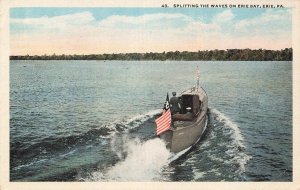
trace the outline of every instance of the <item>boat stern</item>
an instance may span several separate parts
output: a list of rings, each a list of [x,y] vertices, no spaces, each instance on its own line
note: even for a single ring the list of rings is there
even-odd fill
[[[164,140],[165,144],[166,142],[166,147],[169,149],[171,149],[172,146],[173,132],[172,130],[168,130],[164,132],[159,135],[162,140]]]

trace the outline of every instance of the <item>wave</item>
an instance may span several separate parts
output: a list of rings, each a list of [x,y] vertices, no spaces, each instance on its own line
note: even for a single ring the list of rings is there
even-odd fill
[[[171,156],[171,152],[167,149],[165,144],[160,138],[156,138],[141,143],[139,139],[127,139],[121,147],[117,147],[115,150],[123,149],[123,152],[126,152],[127,156],[125,158],[120,155],[120,157],[122,160],[113,166],[108,168],[104,171],[97,171],[92,173],[85,181],[162,181],[161,174],[163,169],[169,162],[169,157]]]
[[[244,140],[242,135],[241,134],[240,130],[237,124],[230,120],[230,118],[216,109],[210,109],[211,113],[215,114],[216,117],[214,118],[220,122],[222,122],[225,126],[230,127],[234,131],[233,135],[236,142],[239,146],[244,148],[245,147],[243,143]]]
[[[115,136],[111,141],[111,150],[115,152],[119,159],[120,160],[113,165],[91,173],[89,175],[84,181],[169,181],[169,175],[175,173],[173,166],[169,165],[171,161],[170,159],[173,155],[166,147],[164,142],[158,138],[149,140],[142,142],[138,139],[130,139],[124,132],[119,136]],[[201,155],[205,154],[207,158],[213,161],[213,162],[222,164],[224,167],[221,171],[217,163],[216,167],[201,169],[201,165],[195,164],[199,162],[198,154],[189,158],[182,163],[182,166],[192,165],[194,176],[198,181],[209,173],[213,173],[218,176],[222,175],[223,169],[226,168],[231,167],[230,171],[234,171],[240,174],[245,172],[245,166],[251,157],[246,154],[245,150],[244,139],[238,125],[231,120],[228,116],[215,109],[211,109],[210,111],[216,125],[220,128],[216,131],[212,128],[209,135],[200,146],[200,149],[207,149]],[[136,117],[135,119],[127,120],[126,126],[131,122],[136,122],[138,123],[147,120],[145,114]],[[225,135],[229,141],[220,142],[221,135]],[[160,112],[158,111],[148,114],[152,116]],[[135,127],[130,123],[131,128]],[[215,146],[212,150],[211,146]],[[225,154],[222,158],[222,153]]]
[[[23,161],[32,159],[32,157],[36,157],[40,155],[48,154],[52,154],[59,151],[70,150],[79,146],[85,146],[92,142],[101,138],[107,138],[111,139],[116,133],[125,133],[132,129],[139,127],[143,123],[149,119],[160,113],[161,110],[153,110],[142,114],[138,114],[131,117],[127,119],[123,119],[123,121],[115,121],[111,123],[104,124],[98,128],[94,128],[82,134],[56,138],[55,137],[51,137],[43,139],[41,141],[26,147],[22,147],[22,143],[16,142],[11,143],[10,150],[11,162],[12,168],[19,164],[17,163],[19,158],[22,158]]]
[[[128,130],[130,130],[134,129],[138,127],[143,123],[149,119],[154,117],[154,116],[159,114],[163,110],[159,109],[155,109],[157,110],[152,110],[148,112],[140,114],[134,115],[127,119],[123,119],[122,121],[118,120],[109,124],[106,124],[105,127],[108,127],[106,128],[111,129],[109,136],[103,137],[107,138],[110,138],[114,136],[116,134],[114,133],[124,132],[128,132]]]
[[[111,129],[104,127],[97,129],[92,129],[85,133],[78,135],[56,138],[48,138],[44,139],[40,142],[31,145],[26,148],[20,148],[13,143],[11,145],[11,149],[10,153],[12,164],[13,166],[14,164],[14,160],[19,160],[17,159],[22,158],[22,160],[29,160],[34,157],[36,157],[39,155],[49,154],[53,154],[54,152],[66,150],[71,149],[77,146],[80,146],[85,145],[89,142],[95,140],[99,138],[99,136],[108,135],[111,130]]]
[[[239,172],[240,173],[245,172],[245,166],[247,163],[251,158],[251,156],[247,155],[245,151],[244,139],[238,125],[235,123],[228,117],[227,116],[216,109],[210,109],[211,113],[215,116],[215,120],[218,122],[223,124],[224,128],[223,133],[226,135],[230,135],[230,136],[232,140],[230,144],[227,144],[227,148],[228,150],[224,152],[229,155],[232,159],[231,160],[225,162],[234,162],[238,163],[239,167],[238,173]],[[227,130],[228,128],[232,130]]]

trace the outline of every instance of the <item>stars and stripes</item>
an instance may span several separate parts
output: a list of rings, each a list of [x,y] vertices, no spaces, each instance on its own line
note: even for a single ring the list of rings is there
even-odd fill
[[[167,92],[167,95],[165,103],[163,109],[163,113],[164,113],[168,110],[170,106],[169,101],[169,97]]]
[[[157,119],[155,121],[157,126],[156,131],[157,135],[158,135],[167,130],[171,127],[171,112],[169,108],[170,108],[168,92],[167,94],[166,101],[163,108],[163,112],[162,116],[161,116]]]
[[[171,127],[171,113],[169,108],[168,110],[163,113],[159,118],[155,120],[157,126],[156,131],[157,135],[158,135],[167,130]]]

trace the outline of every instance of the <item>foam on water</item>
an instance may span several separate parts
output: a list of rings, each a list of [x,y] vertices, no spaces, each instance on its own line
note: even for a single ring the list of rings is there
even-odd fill
[[[225,153],[229,155],[234,158],[227,162],[235,162],[239,163],[239,172],[241,173],[245,171],[245,166],[247,163],[251,158],[251,156],[248,156],[243,150],[245,149],[244,140],[238,125],[235,123],[228,117],[227,116],[216,109],[211,109],[211,113],[215,114],[216,116],[215,120],[216,119],[219,122],[223,123],[225,127],[228,127],[233,130],[232,131],[230,134],[233,140],[232,144],[228,145],[229,147],[229,149]]]
[[[138,127],[143,123],[149,119],[160,113],[161,109],[153,110],[148,112],[131,116],[129,116],[129,119],[126,118],[120,121],[116,121],[112,123],[108,124],[102,126],[97,129],[93,129],[81,135],[76,136],[64,137],[62,139],[58,139],[54,142],[65,144],[62,147],[67,143],[72,142],[67,146],[72,146],[77,142],[86,139],[91,139],[90,135],[98,134],[102,138],[101,145],[107,144],[107,139],[111,139],[113,145],[115,138],[115,134],[122,131],[122,143],[124,147],[127,144],[123,144],[127,137],[126,134],[128,134],[129,130]],[[32,167],[41,163],[41,162],[45,162],[50,159],[43,159],[43,157],[37,157],[34,159],[12,168],[12,170],[17,170]],[[36,150],[44,149],[44,152],[47,152],[47,148],[50,149],[53,142],[48,142],[46,141],[34,146],[38,148],[36,148],[27,152],[37,151]],[[60,151],[56,157],[57,158],[64,158],[73,154],[77,152],[77,147],[68,151],[64,151],[58,150],[56,151]],[[123,152],[116,149],[115,151],[121,159]],[[87,145],[86,148],[90,148],[95,145]],[[117,127],[122,128],[119,132]],[[111,147],[117,147],[116,145]],[[124,153],[123,156],[124,159]]]
[[[196,170],[198,169],[193,169],[192,171],[194,175],[194,179],[197,180],[198,180],[204,177],[206,173],[207,172],[203,172]]]
[[[126,150],[127,156],[123,160],[119,162],[115,165],[109,168],[105,171],[101,171],[93,172],[87,181],[157,181],[161,180],[161,172],[164,166],[166,166],[169,162],[168,158],[170,157],[171,153],[167,150],[164,142],[157,138],[156,139],[152,139],[145,142],[140,142],[140,140],[136,139],[125,142],[122,148]],[[118,155],[121,157],[123,155]]]
[[[216,119],[221,122],[223,122],[225,126],[229,127],[234,130],[234,134],[233,132],[234,138],[237,144],[241,147],[245,147],[243,143],[243,136],[242,136],[239,128],[238,125],[231,121],[229,117],[225,116],[225,114],[224,114],[219,111],[215,109],[211,109],[211,112],[215,114],[217,116]]]
[[[72,150],[66,153],[59,155],[59,157],[65,157],[74,153],[78,150],[77,149],[73,149],[75,150]]]
[[[155,115],[159,114],[159,113],[163,111],[160,109],[155,109],[157,110],[152,110],[146,113],[140,114],[138,114],[126,120],[125,124],[127,125],[138,120],[141,121],[138,124],[145,122],[146,120],[154,116]],[[136,127],[137,127],[137,125],[133,126]]]
[[[129,119],[125,119],[121,121],[119,120],[113,122],[109,124],[103,125],[106,127],[110,129],[112,129],[111,130],[107,136],[103,136],[102,138],[111,138],[119,131],[116,129],[116,125],[117,126],[123,130],[128,132],[129,129],[133,129],[139,127],[139,126],[150,118],[151,118],[158,114],[163,110],[160,109],[155,109],[157,110],[152,110],[148,112],[140,114],[135,115],[130,117]]]

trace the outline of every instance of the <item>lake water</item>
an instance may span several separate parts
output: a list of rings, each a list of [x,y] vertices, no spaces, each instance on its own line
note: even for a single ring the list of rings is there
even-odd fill
[[[175,61],[11,61],[10,66],[10,181],[17,181],[292,181],[292,62],[215,62],[197,61],[193,62]],[[154,118],[161,112],[167,92],[175,91],[179,93],[195,85],[197,65],[201,71],[200,82],[208,95],[210,112],[207,130],[199,143],[185,155],[172,163],[168,160],[170,153],[159,139],[155,138]]]

